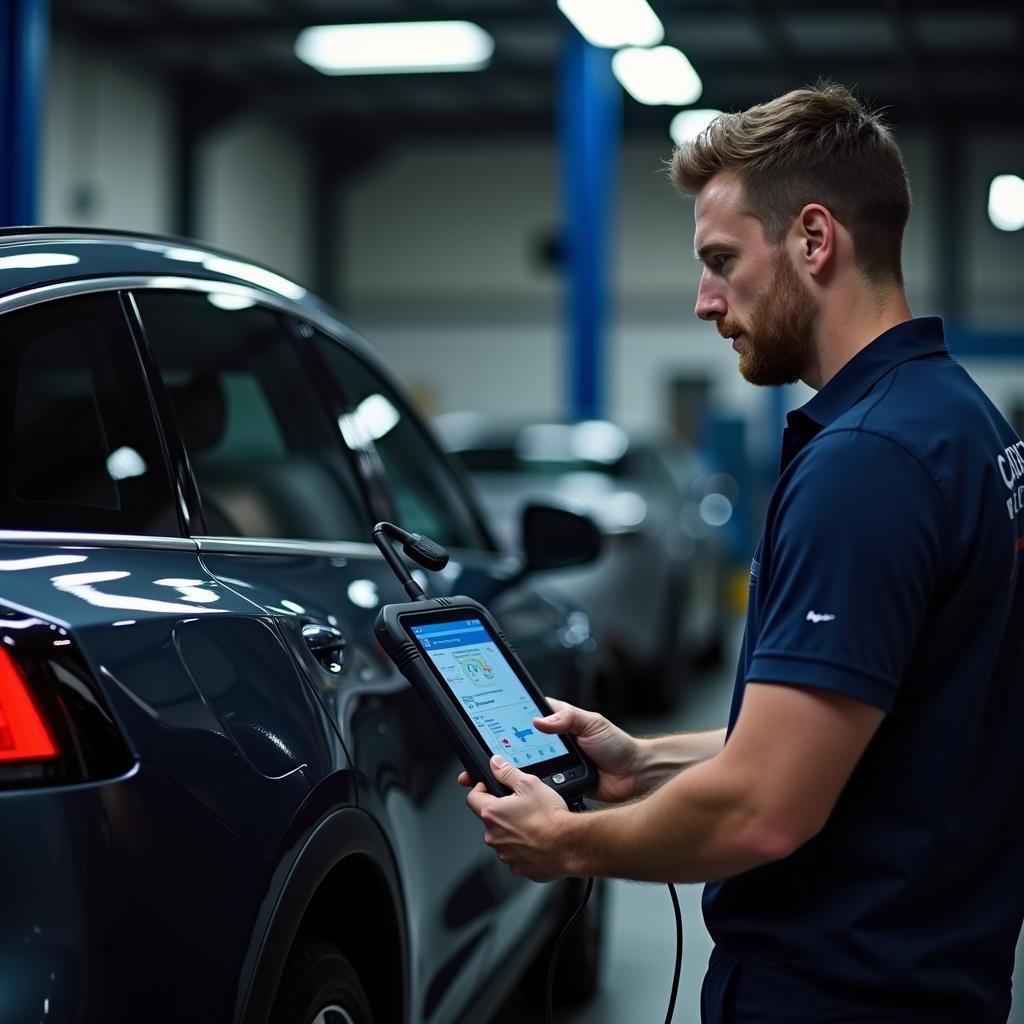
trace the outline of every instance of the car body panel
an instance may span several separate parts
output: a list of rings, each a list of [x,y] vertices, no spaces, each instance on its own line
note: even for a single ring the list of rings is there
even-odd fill
[[[4,977],[1,1017],[15,1024],[42,1019],[59,1023],[124,1020],[141,1007],[157,1008],[146,1019],[206,1021],[229,1020],[244,942],[252,926],[251,897],[267,885],[270,872],[267,858],[153,766],[142,764],[126,777],[99,784],[41,792],[11,792],[0,794],[0,809],[8,838],[0,852],[0,867],[6,880],[3,923],[0,927],[0,976]],[[142,956],[158,970],[128,970]]]

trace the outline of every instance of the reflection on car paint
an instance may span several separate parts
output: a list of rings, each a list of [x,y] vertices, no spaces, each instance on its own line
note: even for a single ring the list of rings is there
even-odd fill
[[[52,577],[51,581],[56,589],[74,596],[96,607],[147,612],[156,614],[217,612],[221,609],[206,608],[192,604],[180,604],[132,595],[112,594],[98,590],[94,584],[112,582],[130,577],[131,573],[127,571],[112,570],[106,571],[70,574]],[[219,600],[218,595],[212,595],[213,600]]]
[[[76,555],[50,555],[24,558],[0,560],[0,572],[9,572],[22,571],[41,568],[49,568],[54,566],[78,563],[86,560],[86,556]]]
[[[370,609],[377,607],[380,601],[378,586],[373,581],[368,579],[358,579],[351,582],[347,591],[348,599],[359,608]]]

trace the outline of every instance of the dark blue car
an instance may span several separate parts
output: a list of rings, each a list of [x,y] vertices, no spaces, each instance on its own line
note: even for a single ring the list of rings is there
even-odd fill
[[[260,266],[179,240],[54,229],[13,229],[0,233],[0,797],[3,910],[0,916],[0,1020],[5,1024],[110,1024],[131,1021],[343,1024],[486,1021],[543,951],[577,891],[575,883],[545,887],[513,878],[490,854],[456,784],[457,763],[420,703],[372,638],[378,606],[406,596],[368,538],[373,523],[386,518],[451,548],[450,567],[421,581],[432,596],[462,592],[489,604],[544,691],[588,703],[593,670],[585,618],[531,572],[586,556],[588,523],[552,509],[534,509],[523,564],[497,549],[463,481],[367,345],[300,286]],[[564,954],[559,990],[584,997],[595,987],[600,898]]]

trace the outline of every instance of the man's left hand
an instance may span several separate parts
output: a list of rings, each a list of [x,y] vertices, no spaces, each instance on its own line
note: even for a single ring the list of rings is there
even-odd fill
[[[484,842],[495,850],[498,859],[507,865],[512,873],[539,882],[548,882],[569,876],[565,853],[557,842],[559,828],[571,814],[561,797],[536,777],[523,772],[496,755],[491,759],[490,766],[495,779],[513,791],[509,796],[497,797],[487,792],[483,784],[477,784],[467,796],[467,805],[485,823]],[[466,781],[468,777],[464,773],[459,781]]]

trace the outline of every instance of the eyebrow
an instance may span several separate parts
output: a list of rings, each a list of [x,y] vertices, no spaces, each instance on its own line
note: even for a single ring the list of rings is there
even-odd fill
[[[701,246],[700,249],[694,249],[694,259],[704,261],[712,251],[725,250],[732,252],[736,251],[736,244],[722,240],[713,240]]]

